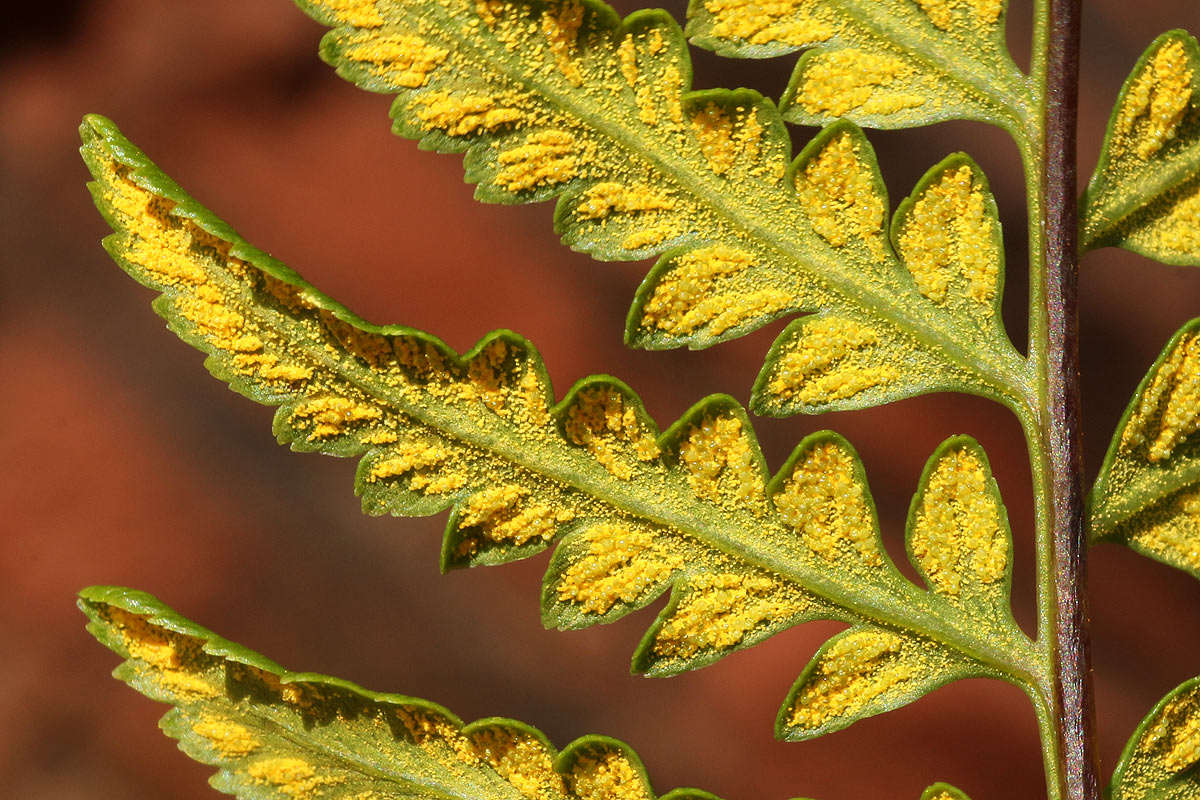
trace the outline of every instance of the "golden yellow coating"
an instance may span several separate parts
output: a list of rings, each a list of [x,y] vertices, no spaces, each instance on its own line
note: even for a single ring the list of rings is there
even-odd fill
[[[699,426],[691,426],[680,446],[680,462],[686,471],[689,485],[696,496],[715,503],[741,506],[748,501],[760,500],[764,494],[763,480],[751,439],[743,429],[742,421],[731,413],[712,417],[705,417]]]
[[[691,116],[692,131],[711,170],[718,175],[724,175],[740,163],[754,162],[759,156],[763,128],[754,109],[739,107],[732,111],[711,102]]]
[[[925,105],[928,98],[903,87],[914,75],[913,68],[900,59],[893,56],[852,48],[847,48],[817,55],[809,64],[803,75],[803,83],[797,99],[808,113],[841,117],[853,112],[864,115],[886,115]]]
[[[1128,238],[1133,242],[1148,248],[1154,252],[1176,257],[1200,258],[1200,183],[1186,189],[1173,199],[1162,215],[1157,217],[1144,229],[1132,231]]]
[[[376,406],[357,402],[348,398],[332,396],[318,396],[303,399],[293,410],[290,416],[290,423],[297,428],[307,428],[307,437],[314,439],[328,439],[344,435],[365,423],[377,422],[383,418],[383,411]]]
[[[969,19],[971,23],[981,26],[996,25],[1003,10],[1003,0],[917,0],[918,4],[934,25],[943,31],[949,31],[953,28],[957,9],[965,7],[970,15]]]
[[[454,455],[453,451],[439,444],[419,439],[413,439],[400,443],[389,449],[388,454],[375,462],[365,478],[370,483],[402,477],[410,473],[408,486],[411,490],[431,494],[439,494],[457,490],[466,485],[468,476],[455,468],[444,466]]]
[[[647,591],[659,585],[683,565],[683,557],[658,548],[652,534],[619,525],[601,524],[588,529],[580,535],[586,546],[586,553],[575,560],[562,574],[555,588],[559,600],[577,605],[584,613],[603,614],[619,603],[632,603]]]
[[[410,104],[414,114],[427,130],[440,130],[451,136],[465,136],[494,131],[502,127],[523,121],[526,115],[519,107],[520,99],[516,94],[505,95],[500,97],[480,94],[460,94],[444,91],[430,91],[418,95]]]
[[[569,441],[585,447],[611,474],[623,480],[631,479],[637,462],[649,462],[658,458],[660,450],[651,431],[640,418],[637,407],[620,392],[608,386],[596,386],[586,388],[577,393],[564,419],[564,430]]]
[[[1130,536],[1132,542],[1157,555],[1191,570],[1200,570],[1200,488],[1193,488],[1179,493],[1168,502],[1165,507],[1148,512],[1144,519],[1135,520]]]
[[[797,196],[815,231],[830,245],[840,248],[855,240],[864,243],[876,262],[885,259],[884,234],[885,204],[878,188],[876,176],[859,151],[855,138],[847,131],[833,137],[816,156],[810,160],[796,180]]]
[[[640,772],[619,752],[608,752],[596,757],[587,755],[576,758],[567,779],[572,795],[583,800],[653,800],[653,796],[647,792]]]
[[[319,5],[332,11],[337,22],[362,28],[376,28],[385,24],[379,13],[376,0],[320,0]]]
[[[420,36],[404,34],[383,34],[373,32],[355,34],[343,40],[346,46],[344,52],[347,58],[369,66],[373,74],[397,87],[416,88],[423,86],[432,72],[443,63],[449,54],[447,49],[430,43]]]
[[[778,359],[768,385],[771,395],[783,399],[797,399],[804,404],[822,404],[849,398],[875,387],[894,383],[902,377],[899,369],[891,363],[872,363],[866,358],[879,342],[879,336],[873,329],[854,320],[833,316],[825,316],[808,322],[802,329],[801,335],[793,339]]]
[[[576,208],[576,215],[584,219],[603,219],[614,213],[638,213],[669,210],[675,208],[675,203],[668,193],[650,185],[641,183],[629,184],[613,182],[602,182],[594,185],[582,194]]]
[[[903,643],[899,636],[881,630],[867,629],[848,633],[839,637],[821,655],[817,666],[796,698],[791,717],[792,724],[805,729],[815,729],[837,718],[854,714],[878,697],[901,686],[918,675],[913,666],[901,658]]]
[[[546,541],[552,539],[560,525],[574,518],[574,512],[564,508],[556,509],[551,504],[523,502],[530,492],[527,488],[512,484],[508,484],[484,489],[472,495],[463,507],[458,522],[459,529],[479,528],[485,538],[498,543],[511,543],[519,546],[535,539]],[[478,545],[473,541],[470,546],[472,550]]]
[[[583,75],[576,60],[577,42],[580,28],[584,19],[584,6],[574,0],[565,0],[545,10],[542,15],[541,26],[558,68],[571,84],[577,87],[583,85]]]
[[[755,257],[745,251],[723,245],[712,245],[694,249],[676,258],[673,268],[662,276],[652,295],[642,307],[643,324],[676,335],[687,335],[706,325],[712,335],[718,335],[750,318],[783,310],[794,303],[794,296],[776,288],[742,291],[736,288],[726,289],[728,281],[756,265]]]
[[[225,718],[204,713],[192,727],[194,732],[206,739],[223,758],[234,758],[246,756],[258,749],[262,744],[249,728]]]
[[[170,696],[170,702],[182,703],[220,696],[221,690],[205,673],[209,666],[199,641],[167,631],[152,624],[143,617],[115,608],[107,608],[106,621],[116,630],[130,658],[143,662],[145,666],[139,666],[138,671],[143,678]]]
[[[562,183],[573,179],[578,173],[580,147],[574,135],[567,131],[556,129],[546,129],[530,134],[523,143],[500,153],[497,159],[502,168],[496,173],[495,181],[509,191],[515,192],[527,190],[538,186]]]
[[[1151,757],[1159,768],[1169,773],[1181,772],[1200,761],[1200,698],[1195,687],[1173,699],[1165,705],[1152,727],[1144,733],[1138,744],[1138,751]]]
[[[797,465],[779,492],[773,496],[773,502],[782,520],[791,526],[809,549],[830,564],[859,565],[874,568],[884,564],[876,535],[875,525],[864,487],[856,472],[854,459],[845,448],[833,441],[815,445]]]
[[[994,239],[998,223],[989,215],[985,195],[971,168],[965,165],[946,171],[919,195],[906,216],[898,242],[901,255],[918,288],[924,296],[937,303],[946,302],[952,281],[959,277],[966,283],[962,293],[977,304],[973,312],[987,316],[992,315],[999,277],[999,255]]]
[[[1176,38],[1161,47],[1145,66],[1141,74],[1131,83],[1117,114],[1113,130],[1112,155],[1119,155],[1131,149],[1143,160],[1151,158],[1171,140],[1191,101],[1193,70],[1183,43]]]
[[[713,17],[712,35],[718,38],[740,40],[752,44],[780,43],[800,47],[827,41],[838,31],[837,25],[821,12],[813,0],[707,0],[703,7]]]
[[[551,800],[565,795],[565,784],[562,778],[554,769],[553,754],[536,738],[497,728],[485,728],[472,735],[471,744],[477,757],[490,766],[505,780],[529,800]]]
[[[635,40],[633,34],[627,34],[622,40],[617,51],[620,70],[630,88],[636,87],[638,80],[638,70]]]
[[[1139,446],[1146,446],[1146,458],[1154,464],[1171,457],[1177,446],[1200,427],[1200,337],[1196,334],[1185,334],[1161,364],[1150,384],[1142,394],[1122,434],[1122,449],[1128,452]]]
[[[335,776],[320,775],[309,763],[295,757],[276,757],[253,762],[246,766],[246,773],[258,783],[270,786],[281,793],[295,800],[305,800],[316,797],[319,790],[323,787],[342,783],[345,779]]]
[[[912,530],[910,545],[913,556],[935,592],[955,598],[965,592],[978,593],[978,584],[995,584],[1006,576],[1009,544],[1002,526],[999,506],[988,486],[988,472],[977,454],[965,447],[945,452],[937,463],[925,487]]]
[[[687,592],[674,611],[656,634],[652,650],[663,657],[687,659],[699,653],[724,651],[737,646],[751,633],[766,625],[781,625],[804,608],[804,599],[785,590],[783,586],[768,577],[725,572],[698,575],[688,580]]]

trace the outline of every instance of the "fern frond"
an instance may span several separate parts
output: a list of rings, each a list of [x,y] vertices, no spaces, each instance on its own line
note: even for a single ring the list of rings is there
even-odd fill
[[[1200,759],[1200,677],[1185,682],[1165,696],[1141,722],[1127,744],[1114,772],[1108,794],[1111,800],[1192,800],[1200,795],[1200,772],[1195,768]]]
[[[173,706],[159,724],[190,758],[219,769],[210,781],[216,790],[250,800],[472,800],[655,800],[643,763],[628,745],[604,736],[582,736],[559,753],[537,729],[511,719],[487,718],[466,725],[447,709],[423,699],[368,691],[346,681],[312,673],[289,672],[256,652],[228,641],[182,617],[150,594],[117,587],[91,587],[80,592],[79,606],[89,619],[88,631],[123,660],[113,674],[147,697]],[[922,800],[966,800],[965,795],[944,784],[935,784],[922,795]],[[675,789],[660,800],[719,800],[714,795],[695,789]]]
[[[1188,32],[1177,30],[1160,35],[1141,57],[1122,88],[1110,120],[1100,159],[1083,201],[1081,220],[1081,249],[1086,250],[1109,246],[1122,247],[1169,264],[1200,265],[1200,45]]]
[[[666,675],[703,665],[801,622],[821,618],[874,627],[922,652],[941,682],[968,675],[998,677],[1031,686],[1041,666],[1028,639],[1012,623],[980,624],[1003,613],[979,599],[1007,584],[1007,530],[982,457],[968,454],[969,468],[935,469],[926,483],[946,493],[937,503],[953,511],[964,496],[983,504],[915,527],[913,551],[933,587],[926,593],[904,579],[885,555],[861,465],[848,443],[829,431],[808,437],[771,481],[746,413],[731,398],[713,397],[700,403],[661,436],[632,391],[611,377],[581,380],[557,406],[543,364],[531,345],[509,331],[491,334],[463,357],[428,335],[403,327],[375,327],[361,321],[243,240],[184,193],[103,119],[89,116],[81,131],[97,204],[116,231],[104,245],[131,277],[162,293],[153,305],[180,337],[208,354],[208,369],[249,398],[278,407],[274,428],[279,439],[300,450],[361,457],[355,486],[368,513],[431,514],[452,507],[443,550],[443,567],[501,563],[528,556],[564,535],[546,576],[543,608],[546,624],[569,628],[617,619],[672,588],[672,599],[636,653],[635,669]],[[955,560],[954,547],[970,553],[983,546],[1001,571]],[[953,440],[934,456],[940,465],[950,452],[978,453],[967,441]],[[960,586],[982,582],[994,588],[946,591],[939,579],[952,574]],[[872,706],[840,709],[836,715],[856,718],[882,709]],[[926,685],[909,675],[903,701]]]
[[[693,43],[727,56],[761,58],[807,49],[795,69],[780,105],[786,120],[808,125],[821,125],[840,117],[869,128],[905,128],[955,118],[980,120],[999,125],[1017,134],[1032,105],[1025,79],[1010,57],[1005,44],[1005,0],[783,0],[767,3],[744,0],[690,0],[687,31]]]
[[[1117,541],[1155,559],[1200,576],[1200,436],[1196,435],[1200,428],[1200,317],[1185,324],[1170,340],[1137,389],[1116,430],[1088,502],[1090,534],[1093,541]]]
[[[664,254],[639,291],[626,328],[629,342],[650,348],[711,346],[797,312],[820,311],[830,316],[803,331],[826,339],[843,354],[809,370],[791,370],[777,397],[763,397],[772,414],[856,408],[936,390],[973,392],[1014,406],[1032,394],[1023,361],[996,325],[981,338],[926,290],[911,261],[898,261],[886,232],[887,199],[871,148],[858,130],[844,123],[825,132],[790,166],[788,136],[775,105],[750,90],[689,92],[691,68],[682,33],[665,12],[642,11],[622,21],[599,0],[456,0],[419,7],[393,0],[297,0],[305,11],[334,29],[322,39],[321,54],[342,76],[369,90],[396,94],[393,130],[431,149],[466,153],[466,173],[480,199],[493,202],[529,202],[558,197],[555,225],[568,245],[602,259],[632,259]],[[992,251],[990,229],[969,243],[992,260],[964,266],[985,283],[972,290],[986,315],[1000,292],[1002,264]],[[971,212],[992,207],[986,184],[977,179],[952,200]],[[931,273],[956,269],[928,254],[918,267]]]

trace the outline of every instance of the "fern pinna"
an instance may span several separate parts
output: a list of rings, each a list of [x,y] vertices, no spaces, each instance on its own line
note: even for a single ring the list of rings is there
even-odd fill
[[[766,57],[804,50],[779,105],[750,90],[693,90],[684,34],[665,12],[639,11],[622,20],[599,0],[296,0],[303,10],[330,28],[320,52],[347,80],[393,96],[394,130],[430,149],[461,153],[480,200],[509,203],[557,199],[554,226],[566,244],[603,260],[659,257],[632,301],[625,338],[641,348],[706,347],[799,313],[772,345],[751,395],[750,410],[771,416],[856,409],[932,391],[970,392],[1002,403],[1020,419],[1028,440],[1037,496],[1039,636],[1032,640],[1013,622],[1009,593],[1014,554],[1007,516],[984,451],[967,435],[950,438],[931,455],[910,508],[905,547],[923,586],[905,579],[884,550],[866,476],[850,443],[831,431],[809,435],[771,475],[745,410],[729,396],[710,396],[661,433],[628,386],[606,375],[582,380],[557,401],[540,356],[520,335],[499,330],[461,356],[424,331],[366,323],[244,240],[163,174],[105,118],[89,116],[80,130],[97,206],[116,232],[104,244],[129,275],[160,294],[154,306],[181,338],[207,353],[209,371],[249,398],[276,407],[275,435],[294,449],[359,458],[355,486],[369,514],[423,515],[450,510],[442,552],[443,568],[504,563],[555,547],[542,589],[545,624],[569,629],[614,620],[670,594],[633,656],[634,671],[661,676],[697,668],[810,619],[845,623],[802,670],[778,713],[777,734],[790,740],[821,736],[967,676],[1007,680],[1028,694],[1041,730],[1048,797],[1094,797],[1085,639],[1071,632],[1083,575],[1072,575],[1072,482],[1079,483],[1070,418],[1070,277],[1075,241],[1072,179],[1058,174],[1070,83],[1071,3],[1037,4],[1032,74],[1024,75],[1007,54],[1002,0],[694,0],[687,29],[694,43],[733,57]],[[464,725],[438,706],[281,668],[194,625],[143,593],[96,587],[80,598],[95,635],[127,660],[117,673],[145,694],[175,706],[163,726],[193,758],[218,766],[216,788],[247,798],[533,797],[653,798],[638,758],[617,741],[589,737],[558,753],[533,729],[502,719]],[[1200,108],[1195,40],[1179,31],[1155,41],[1121,92],[1098,169],[1081,204],[1081,249],[1117,244],[1176,264],[1200,264]],[[1172,339],[1123,419],[1089,502],[1091,539],[1117,541],[1194,573],[1200,570],[1199,361],[1195,321]],[[893,213],[862,126],[893,129],[958,118],[992,122],[1013,136],[1025,162],[1031,220],[1031,342],[1026,356],[1013,347],[999,317],[1005,259],[997,210],[982,170],[963,153],[933,165]],[[1200,704],[1190,681],[1162,701],[1133,736],[1108,789],[1114,798],[1200,798]],[[793,160],[784,121],[825,126]],[[925,800],[964,797],[958,790],[936,783]],[[677,789],[675,800],[708,795]]]

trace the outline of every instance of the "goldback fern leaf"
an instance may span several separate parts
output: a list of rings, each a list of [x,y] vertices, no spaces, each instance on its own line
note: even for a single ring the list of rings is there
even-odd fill
[[[1188,322],[1174,335],[1139,386],[1116,431],[1089,500],[1090,536],[1095,541],[1120,541],[1149,556],[1200,577],[1200,436],[1195,435],[1200,431],[1200,318]]]
[[[692,69],[681,31],[666,12],[639,11],[622,21],[599,0],[450,0],[418,6],[393,0],[296,0],[303,10],[333,29],[322,40],[321,54],[342,76],[366,89],[398,95],[392,107],[395,131],[437,151],[466,152],[466,176],[485,202],[527,202],[558,198],[554,221],[566,244],[604,260],[662,256],[639,290],[628,320],[627,340],[644,348],[707,347],[797,312],[823,312],[783,335],[756,396],[755,406],[774,414],[862,407],[936,390],[977,393],[1015,407],[1031,395],[1026,365],[1001,330],[992,304],[1000,295],[1003,264],[990,248],[999,223],[957,228],[952,236],[984,256],[945,261],[931,251],[898,260],[886,230],[887,199],[872,149],[856,128],[844,123],[824,132],[790,165],[788,135],[775,105],[750,90],[689,91]],[[950,203],[988,214],[994,210],[986,184],[972,167],[972,176],[929,213],[946,214]],[[960,274],[975,308],[959,314]],[[979,337],[977,313],[991,318]],[[829,345],[822,357],[809,352],[818,345]]]
[[[780,105],[786,120],[817,126],[841,117],[872,128],[904,128],[959,118],[991,122],[1017,134],[1032,107],[1028,85],[1005,48],[1005,0],[780,0],[768,3],[751,0],[690,0],[687,32],[694,44],[727,56],[761,58],[808,50],[798,62]]]
[[[1165,696],[1142,721],[1128,742],[1114,771],[1109,791],[1110,800],[1193,800],[1200,796],[1200,772],[1195,768],[1200,759],[1200,677],[1185,682]]]
[[[415,698],[367,691],[346,681],[312,673],[289,672],[263,656],[223,639],[177,614],[151,595],[118,587],[92,587],[80,593],[79,606],[89,619],[88,631],[123,659],[113,674],[147,697],[173,706],[159,724],[191,758],[219,769],[210,781],[216,789],[243,798],[259,800],[565,800],[654,800],[655,796],[641,761],[625,743],[602,736],[584,736],[557,753],[541,732],[521,722],[493,717],[465,724],[442,706]],[[719,800],[709,793],[694,789],[677,789],[662,796],[662,800]],[[965,795],[941,783],[928,789],[922,798],[966,800]]]
[[[978,445],[966,439],[951,440],[936,453],[921,496],[936,492],[937,511],[916,512],[910,549],[932,589],[925,592],[903,578],[885,554],[860,461],[847,442],[829,431],[809,436],[771,479],[745,413],[731,398],[709,397],[660,436],[635,395],[613,378],[595,377],[579,382],[557,406],[542,362],[528,342],[509,332],[492,333],[463,357],[410,327],[375,327],[359,320],[233,232],[167,178],[106,120],[89,116],[81,130],[97,205],[116,232],[104,241],[108,251],[133,278],[161,293],[153,305],[180,337],[208,354],[208,369],[252,400],[276,406],[275,433],[295,449],[361,457],[355,485],[369,513],[426,514],[452,508],[443,551],[443,567],[506,562],[540,551],[563,535],[545,580],[543,611],[547,625],[577,627],[616,619],[672,589],[671,600],[637,651],[634,668],[655,675],[696,668],[802,621],[833,618],[868,632],[886,646],[832,702],[822,684],[799,696],[799,705],[815,709],[812,726],[791,722],[780,733],[795,737],[844,726],[855,719],[909,702],[935,686],[968,675],[1007,679],[1033,693],[1045,667],[1007,612],[1009,545],[1003,510]],[[877,673],[886,668],[889,678],[881,691]]]
[[[1111,117],[1099,162],[1083,199],[1080,240],[1083,250],[1116,245],[1169,264],[1200,265],[1200,45],[1186,31],[1178,30],[1162,34],[1144,53],[1123,86]]]

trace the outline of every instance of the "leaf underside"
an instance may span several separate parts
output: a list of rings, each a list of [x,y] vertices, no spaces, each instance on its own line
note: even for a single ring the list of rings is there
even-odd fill
[[[184,193],[104,119],[90,116],[81,128],[97,206],[116,231],[104,245],[130,276],[161,293],[153,305],[179,337],[208,354],[209,371],[252,400],[278,407],[273,431],[294,449],[360,458],[355,485],[367,513],[423,516],[452,508],[443,546],[443,567],[502,563],[533,555],[561,537],[542,590],[545,624],[568,629],[617,619],[671,590],[671,599],[633,657],[636,670],[659,676],[696,668],[806,620],[842,620],[875,641],[832,684],[811,668],[798,706],[820,706],[820,713],[785,709],[780,733],[802,739],[910,701],[936,685],[971,674],[1027,681],[1033,670],[1032,646],[1007,611],[1011,545],[1003,507],[982,453],[971,439],[953,438],[935,453],[915,505],[910,551],[932,590],[924,592],[903,578],[885,554],[861,463],[848,443],[830,431],[810,435],[771,479],[745,412],[730,397],[709,397],[661,435],[632,391],[611,377],[581,380],[556,406],[544,365],[530,344],[511,332],[494,332],[461,357],[429,335],[401,326],[377,327],[361,321],[244,240]],[[932,493],[928,513],[915,509]]]
[[[1119,541],[1142,553],[1200,578],[1200,436],[1195,435],[1200,428],[1200,317],[1185,324],[1171,339],[1142,382],[1121,419],[1089,500],[1089,525],[1092,541]]]
[[[393,0],[296,0],[304,11],[333,29],[322,39],[321,54],[343,77],[368,90],[398,95],[391,109],[395,132],[441,152],[465,152],[466,176],[482,201],[512,203],[558,199],[554,222],[566,245],[608,261],[662,256],[637,293],[628,321],[626,339],[645,348],[707,347],[800,312],[821,312],[786,329],[773,347],[752,399],[754,409],[775,415],[864,407],[932,391],[965,391],[1015,405],[1029,392],[1025,365],[1004,334],[997,309],[1004,283],[999,223],[986,179],[963,155],[935,167],[921,184],[926,202],[915,199],[888,230],[888,201],[871,148],[859,130],[847,122],[831,127],[791,162],[788,136],[775,105],[750,90],[689,91],[692,69],[682,33],[666,12],[640,11],[623,20],[598,0],[451,0],[418,6]],[[929,234],[940,238],[941,246],[921,243]]]
[[[780,104],[785,120],[819,126],[841,117],[872,128],[906,128],[951,119],[973,119],[1000,125],[1017,134],[1032,105],[1025,79],[1008,54],[1005,41],[1005,0],[781,0],[767,4],[753,0],[690,0],[687,31],[693,43],[726,56],[764,58],[804,50]]]
[[[488,798],[492,800],[655,800],[642,761],[625,743],[602,736],[583,736],[558,753],[539,730],[517,721],[493,717],[465,724],[442,706],[415,698],[367,691],[346,681],[311,673],[290,672],[258,654],[222,638],[184,618],[149,594],[116,587],[92,587],[81,592],[79,605],[89,620],[88,629],[99,641],[124,659],[113,675],[151,699],[174,706],[159,724],[193,760],[219,768],[210,781],[218,791],[253,800],[440,800]],[[967,800],[962,792],[938,783],[923,794],[921,800]],[[676,789],[661,800],[719,800],[711,794],[694,789]]]
[[[1128,742],[1114,772],[1109,792],[1112,800],[1195,800],[1200,797],[1200,772],[1195,768],[1200,756],[1200,677],[1185,682],[1164,697],[1142,721]]]
[[[1084,199],[1081,220],[1081,247],[1085,250],[1116,245],[1172,265],[1200,265],[1200,49],[1194,37],[1178,29],[1161,35],[1144,53],[1121,90],[1112,115],[1099,162]]]

